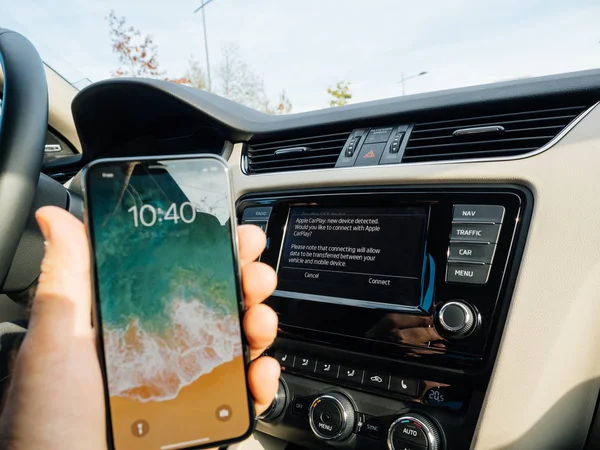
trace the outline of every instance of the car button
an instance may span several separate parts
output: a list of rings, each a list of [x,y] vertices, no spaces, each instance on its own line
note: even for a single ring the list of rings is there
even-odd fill
[[[242,220],[246,221],[247,220],[252,220],[265,221],[269,218],[271,213],[272,207],[250,207],[243,210]]]
[[[303,418],[308,419],[309,411],[310,406],[312,402],[312,398],[302,397],[294,397],[292,401],[292,413]]]
[[[338,378],[342,380],[351,382],[357,384],[361,384],[363,379],[364,370],[352,367],[345,366],[341,366]]]
[[[314,373],[316,368],[316,361],[315,359],[303,356],[297,356],[295,362],[294,368],[303,372]]]
[[[414,422],[409,419],[405,419],[398,425],[394,432],[393,437],[396,440],[404,441],[408,443],[420,446],[427,448],[428,444],[428,440],[426,435],[422,427],[418,425]]]
[[[373,128],[369,133],[366,140],[365,139],[365,144],[380,143],[385,143],[388,139],[391,133],[392,133],[393,127],[388,127],[384,128]]]
[[[414,397],[418,395],[419,387],[419,383],[417,380],[396,376],[392,376],[390,384],[390,390],[395,392],[401,394]]]
[[[380,389],[387,390],[389,386],[390,380],[390,374],[383,372],[379,372],[365,371],[365,374],[363,382],[364,385]]]
[[[428,450],[428,447],[426,446],[417,445],[403,440],[395,439],[393,441],[394,446],[394,450]]]
[[[489,275],[492,265],[479,264],[449,263],[447,264],[446,281],[454,283],[475,284],[486,284],[488,280]]]
[[[501,224],[459,224],[453,223],[451,233],[451,241],[459,241],[478,242],[493,243],[497,242]]]
[[[489,264],[492,262],[496,247],[496,244],[478,243],[463,243],[451,242],[448,255],[448,260],[451,261],[478,262]]]
[[[274,352],[274,357],[281,365],[285,367],[292,368],[294,367],[295,356],[290,354],[286,352]]]
[[[505,211],[504,206],[494,205],[454,205],[453,220],[461,222],[485,222],[502,223]]]
[[[340,367],[340,364],[333,364],[329,362],[325,361],[319,360],[316,366],[316,374],[331,378],[337,378]]]
[[[368,144],[364,143],[362,146],[360,152],[354,166],[365,166],[378,165],[380,159],[385,147],[386,143]]]

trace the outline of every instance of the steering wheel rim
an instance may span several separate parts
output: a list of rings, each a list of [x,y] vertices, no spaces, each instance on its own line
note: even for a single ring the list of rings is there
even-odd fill
[[[43,63],[35,47],[23,36],[11,30],[0,28],[0,62],[4,75],[4,79],[2,109],[0,113],[0,286],[2,286],[10,267],[32,206],[41,169],[48,123],[48,89]]]

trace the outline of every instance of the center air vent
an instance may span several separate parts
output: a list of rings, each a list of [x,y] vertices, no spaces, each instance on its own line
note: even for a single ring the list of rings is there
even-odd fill
[[[258,174],[288,171],[319,169],[333,168],[341,151],[351,132],[341,132],[339,133],[325,134],[279,140],[254,140],[250,142],[245,152],[247,161],[246,170],[248,174]]]
[[[565,106],[559,107],[507,111],[477,116],[471,116],[437,121],[417,123],[414,127],[402,159],[403,163],[435,161],[506,157],[524,154],[535,151],[547,144],[569,125],[574,119],[587,109],[587,106]]]

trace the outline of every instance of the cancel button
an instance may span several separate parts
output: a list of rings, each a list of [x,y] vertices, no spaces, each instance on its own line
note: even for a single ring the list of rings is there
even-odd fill
[[[389,279],[384,279],[374,278],[370,277],[368,280],[369,284],[373,285],[390,286],[391,284],[391,280]]]
[[[318,272],[305,272],[304,274],[304,278],[313,279],[319,279],[320,275],[320,273]]]

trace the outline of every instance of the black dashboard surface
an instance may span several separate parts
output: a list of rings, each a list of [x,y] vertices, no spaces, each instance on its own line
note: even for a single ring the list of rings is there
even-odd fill
[[[600,96],[600,70],[591,70],[413,95],[282,116],[265,114],[204,91],[159,80],[128,78],[111,79],[94,84],[82,90],[75,98],[72,107],[74,118],[84,150],[83,163],[102,157],[126,156],[141,153],[147,154],[200,152],[223,153],[227,142],[244,142],[256,135],[264,136],[284,134],[299,129],[320,129],[334,127],[338,124],[367,126],[383,118],[393,118],[413,120],[434,115],[438,117],[446,111],[465,112],[475,108],[493,111],[495,106],[509,101],[518,104],[543,99],[550,101],[563,97],[578,98],[583,100],[596,99]]]

